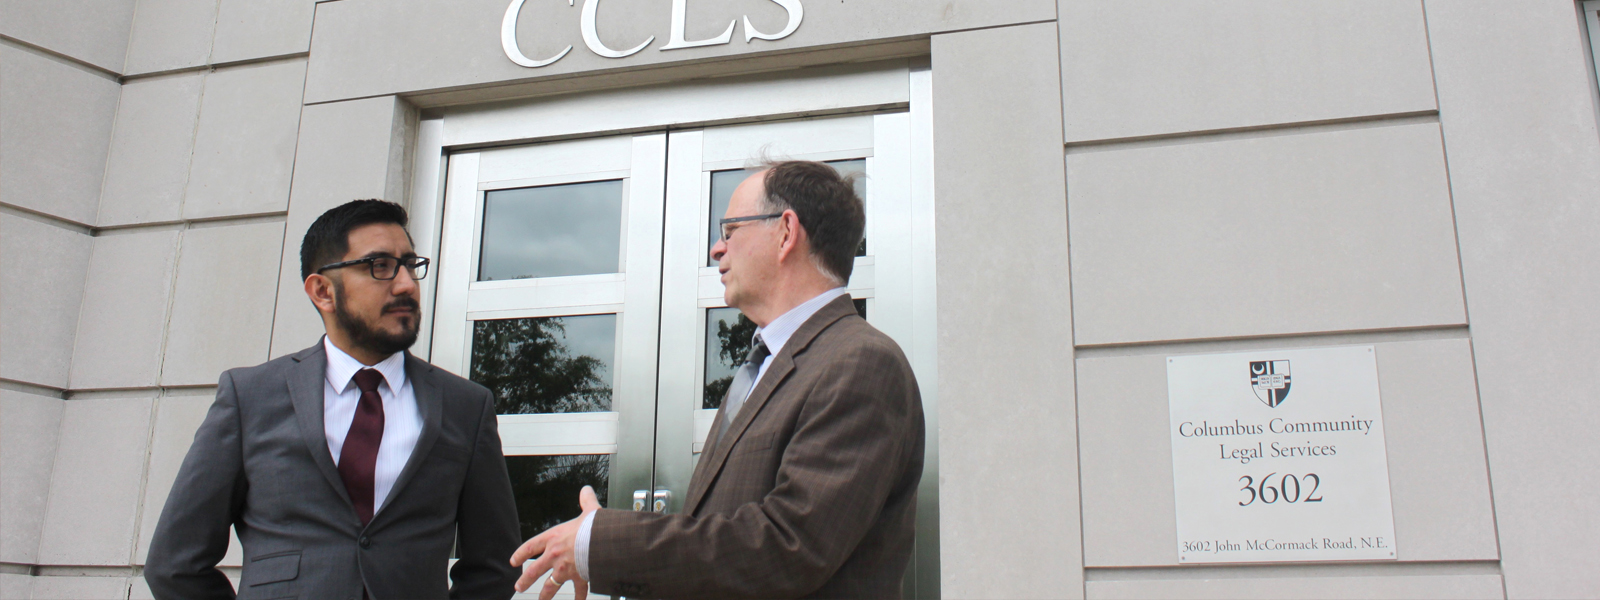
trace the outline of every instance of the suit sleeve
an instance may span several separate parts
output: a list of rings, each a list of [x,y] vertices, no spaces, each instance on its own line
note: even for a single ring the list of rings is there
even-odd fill
[[[450,572],[452,583],[450,598],[485,598],[508,599],[514,594],[513,585],[519,573],[508,561],[521,542],[518,515],[498,432],[492,395],[485,390],[476,442],[458,506],[457,527],[459,559]]]
[[[229,528],[242,514],[246,489],[242,457],[241,430],[238,400],[231,372],[220,377],[217,397],[196,435],[168,496],[152,538],[143,576],[157,599],[182,599],[235,598],[235,592],[228,578],[215,567],[229,547]]]
[[[916,397],[913,381],[895,375],[903,370],[895,356],[879,348],[865,348],[841,356],[815,380],[796,428],[783,450],[773,489],[761,501],[745,504],[730,514],[672,515],[614,510],[600,510],[593,525],[589,561],[592,589],[595,593],[704,598],[765,598],[802,596],[825,584],[850,555],[872,526],[901,476],[921,425],[913,425],[910,405]]]

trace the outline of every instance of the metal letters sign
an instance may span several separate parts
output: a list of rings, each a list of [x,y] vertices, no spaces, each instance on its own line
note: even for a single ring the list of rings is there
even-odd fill
[[[1167,370],[1179,557],[1182,563],[1390,560],[1396,556],[1385,442],[1374,347],[1359,346],[1168,357]]]
[[[501,38],[503,51],[511,61],[523,67],[536,68],[553,64],[566,56],[573,49],[571,45],[552,56],[541,59],[530,58],[523,54],[516,36],[517,21],[527,0],[511,0],[502,21]],[[687,0],[673,0],[668,42],[658,50],[665,51],[697,47],[730,44],[739,19],[731,20],[722,34],[716,37],[697,40],[686,40]],[[584,0],[580,22],[581,36],[587,48],[597,55],[608,58],[624,58],[638,53],[653,43],[657,37],[652,35],[630,49],[613,49],[605,45],[599,37],[597,19],[600,0]],[[798,29],[804,17],[804,11],[800,0],[770,0],[786,10],[787,20],[783,29],[774,33],[767,33],[757,30],[747,16],[742,16],[745,43],[758,39],[773,41],[788,37]],[[568,0],[569,7],[575,6],[574,0]]]

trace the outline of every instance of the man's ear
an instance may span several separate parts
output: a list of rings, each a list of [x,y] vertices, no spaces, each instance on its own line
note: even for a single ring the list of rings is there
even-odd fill
[[[780,263],[786,260],[791,253],[801,249],[801,243],[805,238],[805,233],[799,222],[797,214],[792,210],[786,210],[781,218],[782,233],[778,257]]]
[[[306,278],[304,285],[305,292],[314,305],[323,313],[332,313],[335,309],[336,290],[331,279],[324,275],[314,273]]]

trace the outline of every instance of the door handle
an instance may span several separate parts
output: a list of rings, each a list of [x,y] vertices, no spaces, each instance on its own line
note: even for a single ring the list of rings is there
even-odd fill
[[[666,513],[670,502],[671,492],[666,489],[659,489],[654,491],[653,497],[652,512],[659,513]]]
[[[647,510],[658,513],[665,513],[670,503],[671,493],[669,489],[659,489],[653,491],[649,490],[634,490],[633,495],[633,511],[643,511]]]

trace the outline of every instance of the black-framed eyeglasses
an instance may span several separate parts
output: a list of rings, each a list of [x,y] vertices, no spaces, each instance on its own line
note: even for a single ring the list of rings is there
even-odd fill
[[[373,279],[382,280],[393,280],[397,275],[402,265],[409,272],[413,280],[421,280],[426,277],[430,263],[430,259],[418,256],[399,258],[388,256],[375,256],[365,258],[329,264],[318,268],[315,272],[320,273],[326,270],[362,264],[368,264]]]
[[[719,220],[722,241],[727,241],[731,235],[738,227],[730,227],[732,224],[773,219],[783,216],[783,212],[769,214],[726,218]]]

